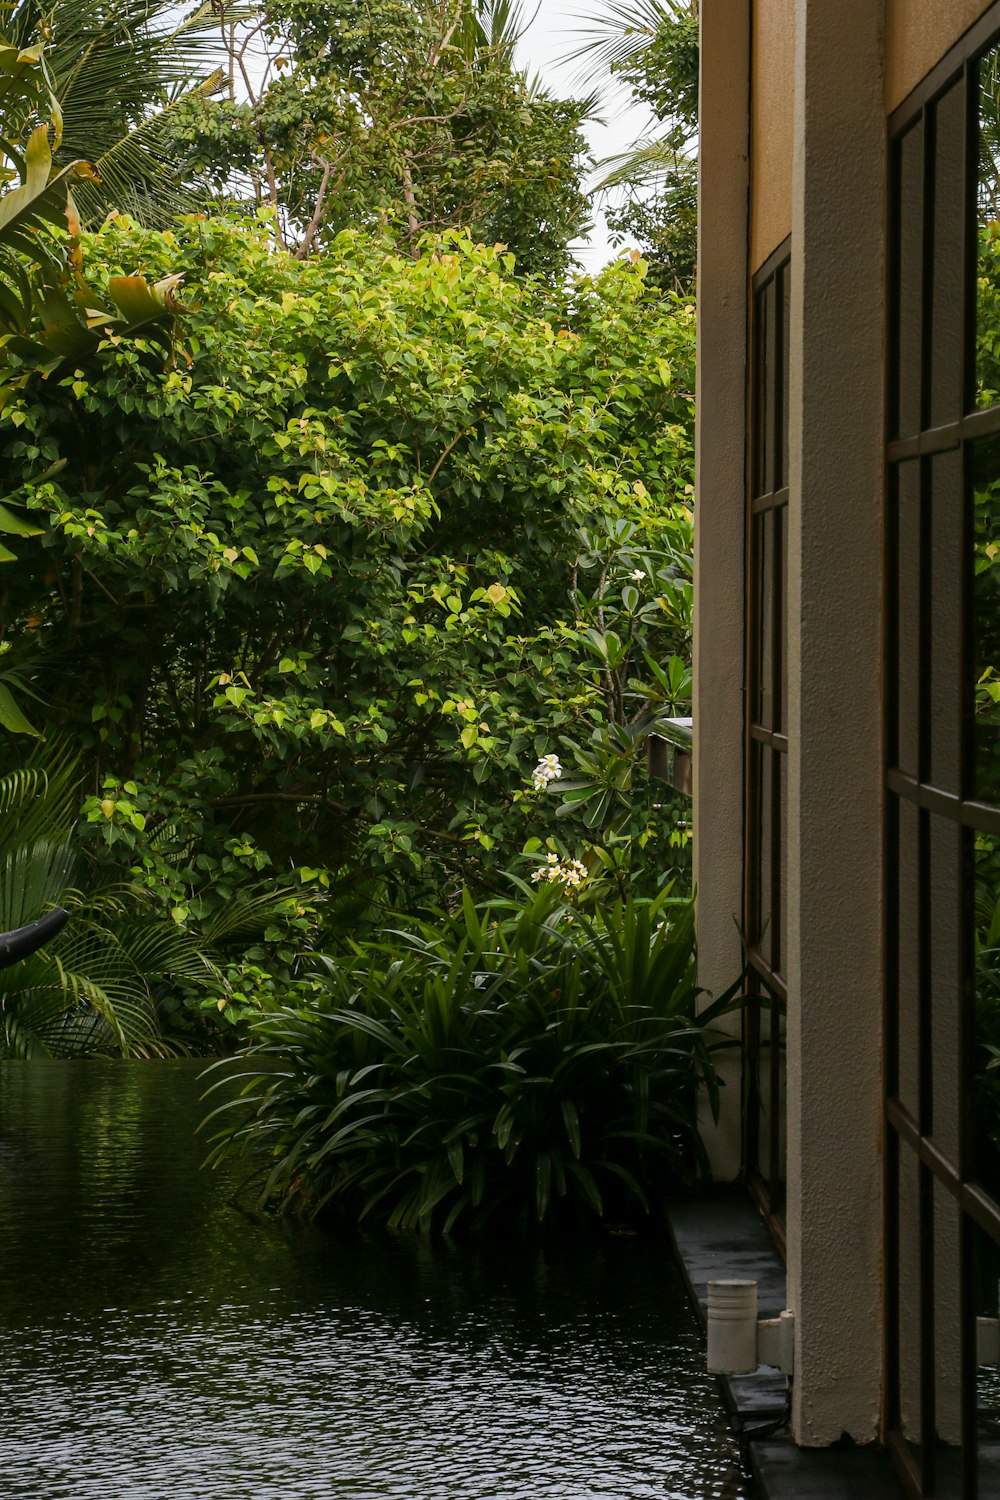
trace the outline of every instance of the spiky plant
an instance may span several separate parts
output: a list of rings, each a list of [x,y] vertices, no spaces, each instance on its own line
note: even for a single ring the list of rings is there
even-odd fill
[[[697,1125],[697,1090],[703,1086],[714,1110],[718,1102],[714,1022],[736,999],[738,987],[711,1003],[700,996],[695,976],[693,916],[687,903],[628,899],[591,918],[567,902],[560,887],[522,888],[517,900],[475,907],[467,894],[459,912],[432,923],[411,922],[332,967],[328,991],[306,1007],[283,1007],[255,1022],[245,1068],[235,1073],[241,1092],[216,1112],[215,1158],[244,1149],[261,1154],[264,1200],[314,1214],[329,1206],[350,1217],[407,1229],[575,1218],[649,1211],[668,1186],[690,1179],[705,1163]],[[231,1068],[218,1087],[233,1088]]]

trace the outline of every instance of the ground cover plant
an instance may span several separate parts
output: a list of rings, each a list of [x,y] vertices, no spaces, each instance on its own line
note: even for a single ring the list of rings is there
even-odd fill
[[[702,1086],[714,1111],[719,1103],[713,1055],[725,1042],[712,1026],[735,1001],[736,989],[707,1004],[697,988],[692,908],[664,894],[582,909],[571,901],[562,882],[544,881],[477,908],[467,892],[457,913],[404,925],[331,964],[329,977],[308,1004],[281,1007],[251,1022],[251,1042],[236,1073],[227,1065],[219,1090],[237,1093],[215,1112],[215,1159],[238,1150],[260,1159],[261,1201],[311,1215],[327,1210],[354,1220],[412,1229],[525,1225],[641,1215],[658,1205],[666,1189],[691,1180],[706,1163],[696,1123],[695,1091]]]

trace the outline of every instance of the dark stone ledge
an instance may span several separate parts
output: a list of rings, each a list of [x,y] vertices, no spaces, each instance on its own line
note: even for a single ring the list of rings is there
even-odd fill
[[[719,1377],[723,1397],[763,1500],[904,1500],[904,1491],[895,1476],[885,1450],[879,1446],[800,1449],[791,1440],[787,1427],[787,1381],[778,1371],[763,1370],[753,1375]],[[761,1317],[775,1317],[786,1307],[785,1268],[753,1204],[742,1188],[725,1188],[673,1202],[668,1209],[669,1227],[691,1296],[704,1325],[707,1317],[707,1284],[710,1279],[742,1278],[758,1280],[758,1310]]]

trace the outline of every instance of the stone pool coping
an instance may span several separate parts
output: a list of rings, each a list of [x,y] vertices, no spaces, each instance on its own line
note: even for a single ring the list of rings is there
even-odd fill
[[[763,1500],[904,1500],[904,1492],[892,1470],[888,1456],[881,1446],[808,1449],[795,1446],[783,1422],[787,1407],[785,1377],[770,1370],[753,1375],[718,1378],[724,1400]],[[672,1238],[692,1300],[704,1325],[707,1315],[707,1281],[716,1278],[753,1278],[759,1282],[759,1315],[773,1318],[785,1308],[785,1268],[749,1196],[740,1188],[726,1188],[670,1203],[667,1217]],[[769,1429],[777,1428],[754,1437],[754,1428]]]

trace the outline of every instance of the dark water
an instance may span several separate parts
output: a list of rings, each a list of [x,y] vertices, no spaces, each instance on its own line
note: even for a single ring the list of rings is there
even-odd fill
[[[192,1135],[200,1115],[198,1065],[108,1063],[0,1063],[0,1496],[30,1500],[260,1500],[501,1500],[737,1500],[746,1495],[703,1363],[703,1345],[665,1246],[626,1236],[545,1255],[510,1244],[450,1249],[408,1239],[337,1238],[242,1214],[231,1202],[232,1178],[198,1170],[205,1143]]]

